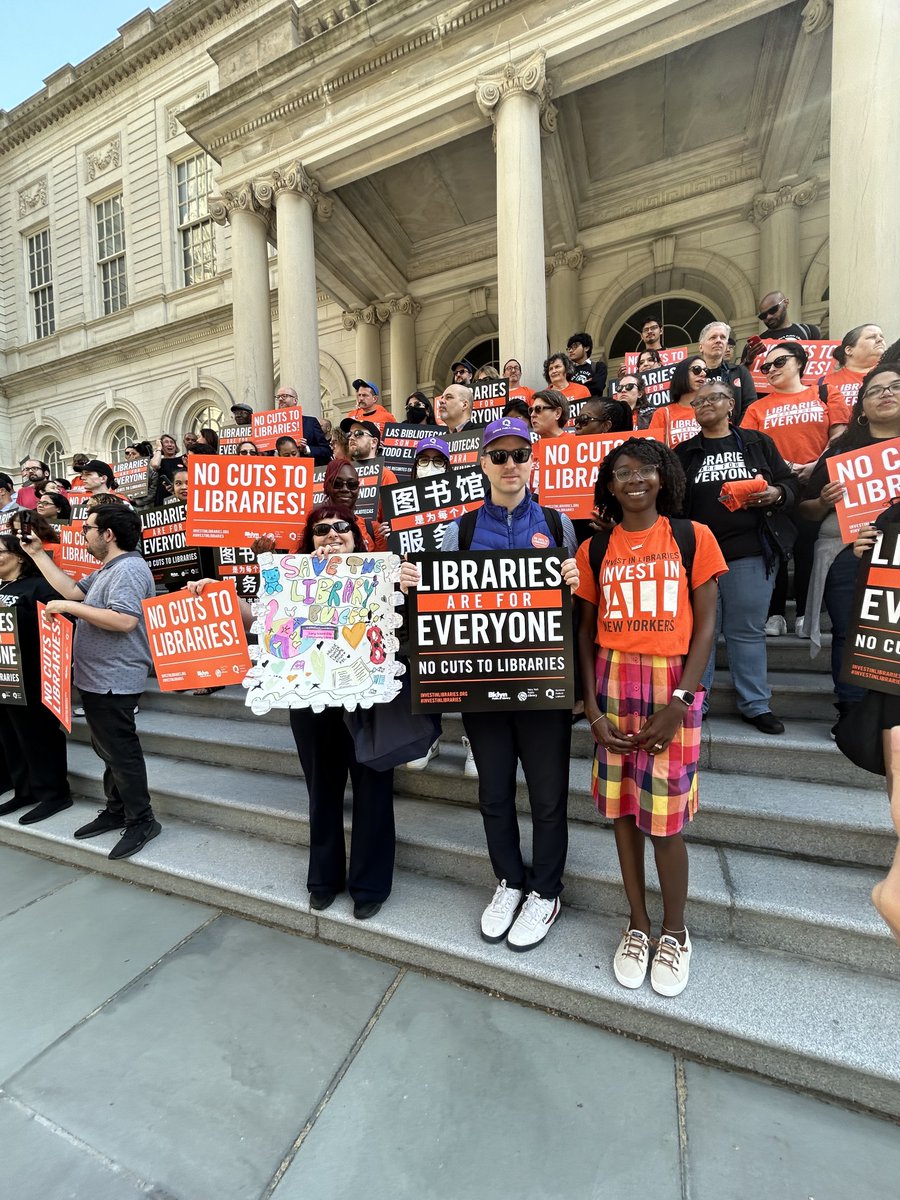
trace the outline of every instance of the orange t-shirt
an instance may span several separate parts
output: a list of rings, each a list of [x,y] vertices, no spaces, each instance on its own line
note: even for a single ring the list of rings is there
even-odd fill
[[[576,595],[598,608],[596,643],[607,649],[647,655],[670,657],[687,654],[693,630],[693,613],[689,598],[686,573],[668,520],[660,516],[649,530],[628,534],[619,524],[613,529],[602,566],[600,583],[590,569],[590,538],[582,543],[575,555],[581,578]],[[691,582],[694,589],[728,571],[714,534],[704,525],[692,521],[696,540]]]
[[[832,389],[836,389],[841,395],[846,405],[846,423],[849,423],[852,408],[857,398],[858,393],[864,374],[852,370],[847,366],[826,375],[825,380],[830,393]]]
[[[534,394],[533,390],[524,385],[521,385],[509,391],[509,399],[524,399],[530,408]]]
[[[382,404],[377,404],[372,412],[368,414],[364,413],[361,407],[358,406],[347,414],[350,419],[360,421],[369,421],[375,424],[381,429],[387,423],[396,422],[398,419],[388,410]]]
[[[761,431],[770,436],[784,459],[790,463],[806,464],[817,460],[828,445],[829,432],[833,426],[847,424],[846,406],[841,392],[828,386],[828,404],[823,404],[819,396],[818,383],[795,393],[771,392],[752,402],[744,413],[742,427]]]
[[[654,412],[648,429],[649,433],[665,443],[670,449],[698,434],[700,430],[692,408],[677,403],[663,406]]]
[[[574,382],[570,382],[562,389],[562,392],[570,402],[589,398],[591,394],[588,388],[581,384]]]

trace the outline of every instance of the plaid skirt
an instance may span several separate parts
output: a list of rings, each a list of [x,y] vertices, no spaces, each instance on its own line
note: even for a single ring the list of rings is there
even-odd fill
[[[638,828],[647,835],[668,836],[678,833],[696,811],[698,799],[697,769],[700,745],[702,692],[698,690],[694,703],[687,712],[679,732],[664,752],[652,756],[642,749],[626,755],[615,754],[597,744],[592,772],[593,796],[601,814],[610,819],[633,815]],[[596,662],[596,686],[599,711],[624,732],[636,733],[651,715],[670,701],[673,690],[679,686],[683,668],[683,658],[642,655],[598,648]]]

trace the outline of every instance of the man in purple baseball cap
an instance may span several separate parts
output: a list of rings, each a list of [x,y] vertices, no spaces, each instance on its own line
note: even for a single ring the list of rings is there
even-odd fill
[[[450,469],[450,449],[447,441],[436,435],[428,435],[418,441],[415,450],[412,477],[418,479],[445,473]]]

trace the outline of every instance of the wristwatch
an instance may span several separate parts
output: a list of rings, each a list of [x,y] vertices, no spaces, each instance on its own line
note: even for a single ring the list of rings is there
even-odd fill
[[[694,703],[695,698],[695,694],[684,689],[675,689],[672,694],[673,698],[679,700],[688,708]]]

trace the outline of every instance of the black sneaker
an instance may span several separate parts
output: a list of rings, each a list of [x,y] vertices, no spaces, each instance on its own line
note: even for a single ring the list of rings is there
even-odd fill
[[[335,901],[336,893],[328,891],[314,891],[310,893],[310,908],[315,911],[324,911]]]
[[[85,839],[123,828],[124,820],[123,815],[115,816],[106,808],[98,810],[98,816],[92,821],[77,829],[73,836],[77,839]]]
[[[761,733],[776,735],[785,733],[785,726],[770,710],[752,717],[742,715],[742,720],[752,725]]]
[[[21,816],[18,823],[22,825],[29,825],[41,821],[73,806],[72,798],[62,800],[42,802]]]
[[[381,902],[356,902],[354,905],[354,918],[358,920],[366,920],[376,915],[380,910],[382,906]]]
[[[109,853],[109,859],[120,859],[130,857],[140,851],[148,841],[156,837],[161,831],[161,824],[155,818],[137,825],[127,826],[120,840]]]

